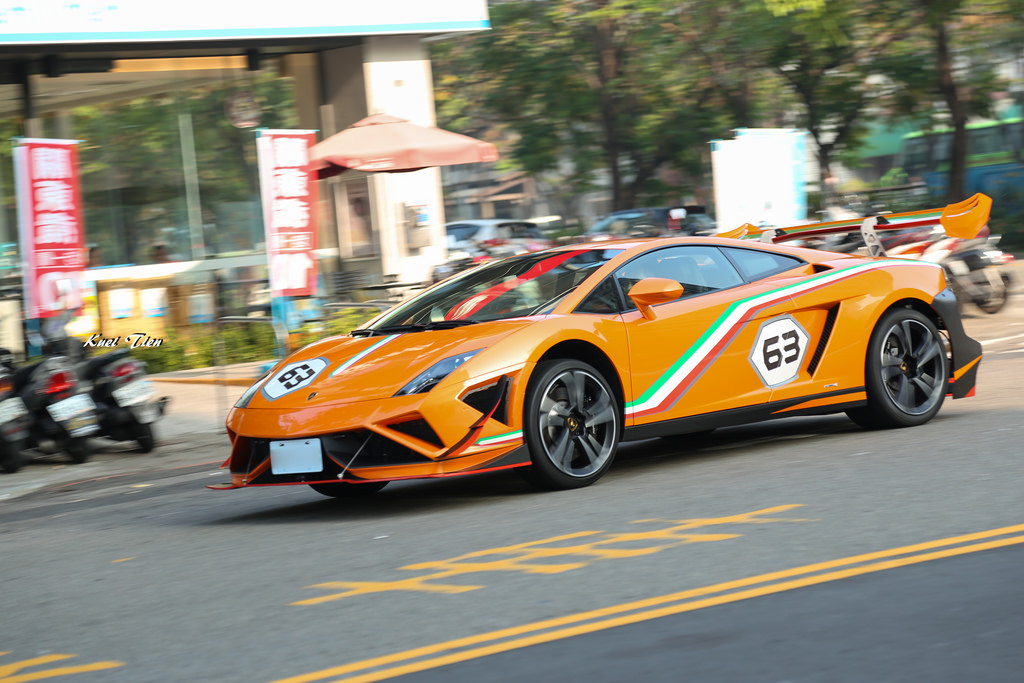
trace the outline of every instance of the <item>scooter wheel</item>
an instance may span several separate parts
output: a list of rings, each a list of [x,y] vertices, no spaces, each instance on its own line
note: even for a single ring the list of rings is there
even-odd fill
[[[91,457],[93,449],[86,437],[70,438],[66,445],[66,451],[74,462],[80,464],[85,462]]]
[[[151,424],[138,424],[136,430],[136,440],[142,453],[148,453],[155,449],[155,436]]]
[[[12,474],[20,470],[23,465],[27,462],[27,458],[19,449],[13,452],[0,453],[0,470]]]

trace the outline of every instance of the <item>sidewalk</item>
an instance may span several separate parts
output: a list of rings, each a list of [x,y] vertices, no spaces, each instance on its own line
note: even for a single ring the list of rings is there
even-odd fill
[[[207,467],[214,473],[228,456],[229,442],[224,425],[228,411],[244,390],[258,378],[268,361],[172,372],[150,375],[159,396],[168,396],[170,400],[165,415],[154,424],[158,446],[152,453],[141,453],[134,442],[115,442],[105,438],[91,439],[95,452],[85,464],[75,464],[64,454],[46,454],[33,450],[25,451],[31,461],[15,474],[0,473],[0,515],[5,502],[43,489],[64,488],[79,482],[119,477],[130,474],[149,473],[155,478],[179,469]],[[211,482],[220,481],[216,475],[211,475]]]
[[[170,382],[190,384],[222,384],[228,386],[235,386],[248,387],[272,364],[277,361],[269,359],[265,361],[259,361],[212,367],[184,370],[150,375],[149,379],[159,382]]]

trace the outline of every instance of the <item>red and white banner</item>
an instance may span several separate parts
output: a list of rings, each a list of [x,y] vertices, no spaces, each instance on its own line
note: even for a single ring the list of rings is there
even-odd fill
[[[258,130],[257,146],[271,293],[274,296],[313,296],[316,290],[317,265],[315,255],[317,235],[316,207],[317,191],[314,175],[307,170],[309,159],[309,148],[315,144],[315,131],[295,130]]]
[[[49,318],[66,311],[73,311],[82,307],[81,278],[86,262],[77,145],[77,141],[23,138],[16,140],[13,155],[15,169],[26,318]]]

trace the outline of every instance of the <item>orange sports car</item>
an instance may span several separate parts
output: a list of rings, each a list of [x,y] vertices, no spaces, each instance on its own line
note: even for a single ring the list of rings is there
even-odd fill
[[[566,246],[488,263],[443,281],[348,334],[316,341],[284,359],[246,391],[228,415],[230,482],[213,488],[306,484],[329,497],[375,492],[394,480],[458,475],[514,468],[541,487],[570,488],[592,484],[610,468],[620,442],[785,417],[843,412],[864,428],[919,426],[934,417],[946,397],[972,396],[982,347],[966,334],[941,267],[925,262],[835,253],[774,243],[857,226],[836,223],[766,231],[752,241],[748,225],[725,236],[645,239]],[[862,221],[868,248],[878,242],[874,229],[900,229],[929,222],[961,235],[976,232],[987,222],[989,198],[979,195],[943,210],[892,215]]]

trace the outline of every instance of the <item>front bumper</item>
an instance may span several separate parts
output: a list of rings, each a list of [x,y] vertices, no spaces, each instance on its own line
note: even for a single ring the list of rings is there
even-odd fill
[[[522,411],[512,392],[515,373],[474,382],[471,386],[439,387],[426,394],[286,409],[234,408],[226,420],[233,451],[224,465],[230,472],[231,484],[214,488],[346,481],[350,482],[442,477],[520,466],[530,463],[521,432],[512,422]],[[275,467],[271,445],[296,439],[314,440],[319,443],[320,458],[300,472],[288,472],[286,467]]]

